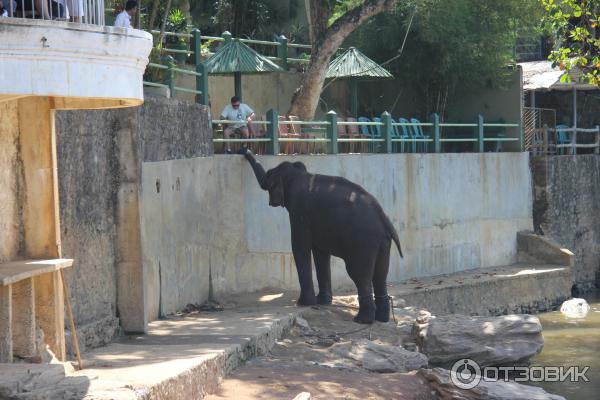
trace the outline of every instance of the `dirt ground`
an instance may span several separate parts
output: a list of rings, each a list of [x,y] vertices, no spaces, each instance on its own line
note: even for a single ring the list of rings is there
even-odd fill
[[[351,300],[337,299],[333,306],[311,308],[304,317],[307,324],[301,320],[284,338],[277,342],[270,354],[251,360],[223,381],[217,393],[206,397],[210,400],[225,399],[292,399],[302,392],[309,392],[312,399],[405,399],[426,400],[435,399],[430,390],[414,372],[375,373],[362,368],[360,363],[346,357],[340,350],[345,344],[364,338],[381,344],[402,345],[411,351],[414,347],[410,333],[414,315],[411,310],[395,314],[398,322],[378,323],[369,326],[356,324],[351,320],[356,311]]]

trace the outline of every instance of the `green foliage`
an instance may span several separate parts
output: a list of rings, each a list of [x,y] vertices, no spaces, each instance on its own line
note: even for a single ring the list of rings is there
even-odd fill
[[[166,21],[165,28],[165,32],[180,33],[187,33],[188,30],[187,25],[187,20],[185,14],[179,9],[172,9],[169,13]],[[167,35],[164,41],[168,44],[178,44],[176,43],[187,44],[189,39],[182,37]]]
[[[580,80],[595,85],[600,85],[600,33],[598,27],[600,16],[600,0],[540,0],[545,11],[544,20],[545,26],[555,34],[560,44],[559,48],[551,53],[549,59],[562,70],[569,71],[577,70],[581,72]],[[564,74],[560,80],[567,82],[571,80],[571,74]]]
[[[383,62],[398,55],[411,17],[414,12],[414,19],[401,57],[385,66],[398,78],[418,92],[422,114],[436,111],[443,114],[445,106],[460,88],[503,87],[512,71],[508,66],[514,63],[514,47],[519,31],[529,27],[537,26],[541,17],[538,0],[404,0],[394,13],[382,14],[365,23],[349,40],[376,61]]]

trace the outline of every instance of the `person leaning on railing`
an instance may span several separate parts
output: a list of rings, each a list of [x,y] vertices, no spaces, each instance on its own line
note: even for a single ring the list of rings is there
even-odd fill
[[[224,128],[224,138],[229,139],[234,134],[239,134],[245,138],[249,137],[251,130],[251,123],[255,115],[254,111],[246,104],[241,102],[238,96],[232,96],[230,105],[226,105],[221,114],[221,120],[239,121],[240,122],[232,123]],[[232,153],[229,142],[225,142],[225,153],[230,154]]]

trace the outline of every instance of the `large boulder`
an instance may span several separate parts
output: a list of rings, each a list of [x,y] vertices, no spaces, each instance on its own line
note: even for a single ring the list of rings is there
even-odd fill
[[[332,349],[334,353],[343,358],[353,360],[356,365],[370,371],[383,373],[396,372],[407,372],[428,366],[427,357],[420,353],[406,350],[400,346],[396,346],[385,344],[377,343],[364,339],[345,343],[334,346]]]
[[[564,397],[545,392],[542,388],[520,384],[515,382],[507,381],[487,381],[481,380],[475,387],[468,389],[463,389],[456,386],[452,381],[450,371],[440,368],[424,369],[418,371],[417,375],[423,378],[432,389],[438,396],[440,400],[565,400]]]
[[[472,359],[482,367],[487,366],[510,366],[526,364],[529,359],[539,353],[543,347],[542,327],[537,317],[526,315],[508,315],[496,317],[465,316],[456,314],[435,317],[427,312],[420,312],[413,326],[413,334],[421,352],[428,356],[430,365],[450,368],[453,363],[461,359]]]

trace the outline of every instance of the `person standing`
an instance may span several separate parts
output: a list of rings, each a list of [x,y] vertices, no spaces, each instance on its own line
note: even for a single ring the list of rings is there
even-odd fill
[[[132,16],[136,13],[138,6],[137,1],[130,0],[125,3],[125,8],[122,12],[117,15],[114,25],[116,27],[131,28],[131,20]]]
[[[225,127],[224,132],[224,138],[229,139],[234,134],[240,134],[243,138],[248,138],[251,130],[249,123],[251,123],[255,115],[254,111],[246,104],[240,102],[240,98],[234,95],[231,99],[231,104],[226,106],[221,113],[221,119],[225,120],[236,121],[235,123],[232,123]],[[225,147],[226,145],[225,153],[230,154],[232,153],[229,142],[225,142]]]

